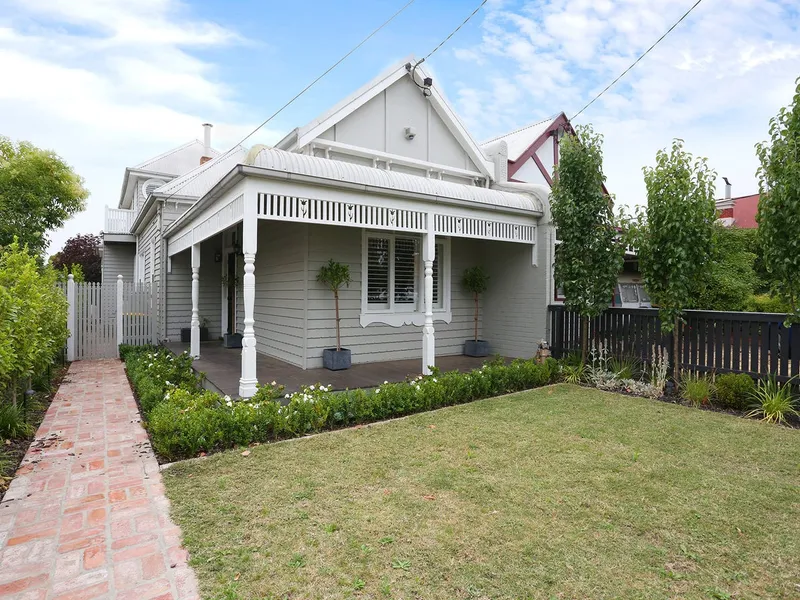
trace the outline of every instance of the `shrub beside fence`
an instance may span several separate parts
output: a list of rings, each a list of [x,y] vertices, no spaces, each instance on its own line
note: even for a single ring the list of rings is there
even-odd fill
[[[680,369],[690,371],[725,373],[746,373],[755,378],[762,378],[773,373],[779,381],[786,381],[800,373],[800,325],[784,328],[785,314],[754,313],[688,310],[684,315],[685,322],[680,325]],[[664,346],[672,357],[672,334],[663,335],[657,309],[636,309],[610,308],[600,316],[590,320],[589,339],[604,342],[612,355],[634,357],[644,361],[649,361],[653,345]],[[580,316],[559,305],[551,305],[549,309],[551,346],[554,356],[558,357],[581,348]]]

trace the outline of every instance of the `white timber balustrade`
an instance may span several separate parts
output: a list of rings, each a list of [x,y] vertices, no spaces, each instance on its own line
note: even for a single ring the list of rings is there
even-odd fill
[[[199,309],[199,279],[200,257],[200,244],[193,244],[191,248],[191,260],[192,278],[191,291],[192,301],[191,324],[190,355],[195,359],[200,358],[200,332]]]
[[[433,214],[429,213],[427,221],[428,231],[422,235],[422,245],[424,268],[424,309],[425,313],[423,326],[422,373],[428,376],[431,372],[431,367],[435,367],[435,342],[433,318],[433,264],[435,256],[435,239]]]
[[[75,283],[73,274],[69,274],[67,284],[68,315],[67,324],[69,335],[67,342],[67,360],[71,362],[75,360],[76,335],[75,328]]]
[[[105,222],[104,233],[129,234],[135,217],[135,211],[131,210],[110,208],[106,205],[105,210]]]
[[[242,344],[242,363],[239,394],[242,398],[249,398],[254,396],[257,390],[256,357],[256,341],[254,327],[255,282],[254,265],[257,248],[258,221],[257,210],[257,199],[255,195],[246,194],[244,200],[242,247],[244,258],[243,293],[244,307],[244,326]]]

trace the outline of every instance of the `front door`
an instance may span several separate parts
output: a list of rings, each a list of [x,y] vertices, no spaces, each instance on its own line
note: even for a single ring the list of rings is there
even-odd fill
[[[227,272],[228,276],[227,281],[227,333],[232,334],[236,332],[236,282],[238,275],[236,265],[236,254],[232,252],[227,255]]]

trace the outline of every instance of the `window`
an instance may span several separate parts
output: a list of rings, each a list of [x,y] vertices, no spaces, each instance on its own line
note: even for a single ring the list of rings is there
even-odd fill
[[[620,306],[629,308],[646,307],[651,307],[650,299],[644,288],[643,284],[639,283],[631,282],[629,283],[619,283],[617,286],[617,292],[615,295],[615,304]]]
[[[421,237],[401,234],[366,233],[364,239],[364,255],[362,307],[362,326],[377,321],[399,326],[405,323],[423,324],[424,319],[424,264],[422,258]],[[449,240],[440,240],[435,245],[433,268],[433,310],[440,313],[439,320],[449,321],[448,258]],[[384,318],[380,315],[401,315],[401,318]]]

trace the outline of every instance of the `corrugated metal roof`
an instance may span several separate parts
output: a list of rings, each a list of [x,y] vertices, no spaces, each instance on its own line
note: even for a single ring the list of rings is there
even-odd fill
[[[205,155],[205,150],[203,142],[195,139],[157,156],[147,160],[134,167],[134,169],[179,176],[184,174],[193,169],[200,163],[200,158]],[[218,151],[212,149],[212,158],[219,155]]]
[[[159,196],[179,196],[199,198],[206,194],[215,184],[238,164],[243,163],[246,155],[246,150],[240,145],[232,150],[196,167],[187,173],[157,188],[153,193]]]
[[[315,157],[268,148],[263,148],[252,159],[252,166],[292,173],[369,186],[401,190],[408,192],[478,203],[479,204],[518,209],[536,212],[542,212],[542,202],[531,194],[522,194],[467,185],[401,173],[319,157]]]
[[[496,142],[501,140],[506,141],[508,148],[508,159],[515,162],[520,156],[551,124],[557,116],[551,117],[536,123],[489,140],[481,144],[482,148]]]

